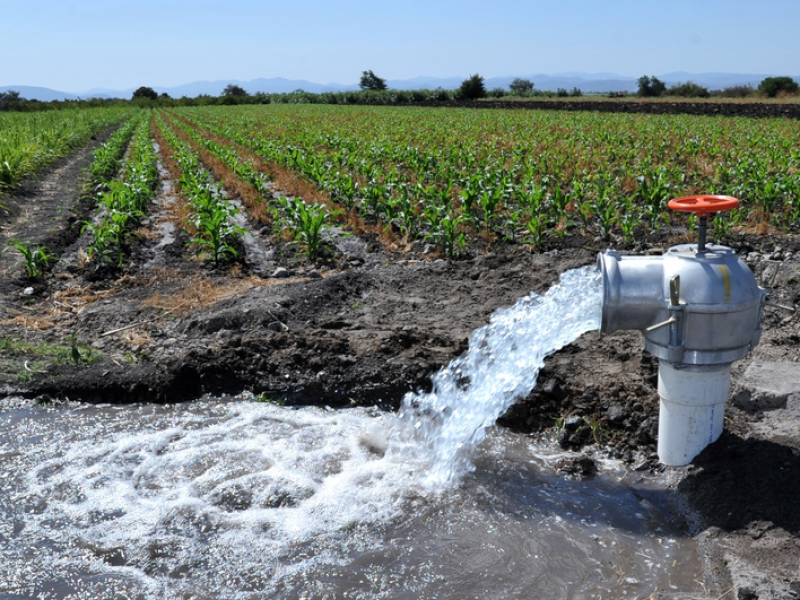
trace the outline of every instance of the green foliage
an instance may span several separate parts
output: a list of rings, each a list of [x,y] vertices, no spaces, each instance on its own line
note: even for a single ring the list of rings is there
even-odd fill
[[[45,270],[49,268],[52,263],[56,261],[56,257],[50,252],[46,246],[42,246],[34,247],[17,239],[13,239],[8,242],[9,246],[14,248],[22,255],[24,262],[24,267],[28,278],[34,279],[43,274]]]
[[[245,230],[235,224],[234,219],[240,210],[235,205],[223,198],[208,172],[203,167],[197,154],[169,128],[159,114],[157,119],[162,132],[174,151],[174,158],[181,168],[182,172],[179,182],[181,192],[192,207],[195,232],[190,243],[201,253],[206,253],[217,267],[224,259],[237,256],[236,243]]]
[[[133,92],[132,96],[132,100],[143,99],[158,100],[158,93],[150,87],[142,86]]]
[[[24,100],[18,91],[13,90],[9,90],[5,92],[0,92],[0,112],[15,110]]]
[[[240,86],[235,84],[229,84],[223,89],[222,96],[244,97],[248,96],[246,90]]]
[[[332,215],[323,204],[308,203],[299,198],[287,197],[281,197],[276,200],[279,207],[279,222],[281,226],[289,231],[294,243],[302,246],[305,253],[312,260],[318,257],[324,246],[321,229],[329,223],[329,219]]]
[[[90,232],[91,238],[87,252],[89,259],[104,264],[121,266],[123,258],[122,249],[125,235],[143,216],[147,205],[155,194],[158,184],[157,158],[153,149],[149,133],[149,113],[144,112],[130,123],[130,127],[133,132],[133,142],[129,157],[118,179],[108,180],[110,168],[106,163],[110,159],[105,150],[95,157],[95,163],[101,162],[101,166],[92,165],[91,172],[105,182],[105,190],[99,194],[98,203],[102,210],[101,215],[95,222],[84,222],[82,232]],[[120,149],[110,155],[122,153]],[[131,137],[130,133],[126,133],[127,138]],[[118,140],[111,147],[122,141]]]
[[[471,100],[485,98],[487,94],[484,82],[484,78],[477,74],[474,74],[462,82],[459,91],[460,97],[464,99]]]
[[[703,86],[690,81],[682,84],[677,84],[670,87],[665,93],[667,96],[686,97],[706,98],[710,96],[709,90]]]
[[[359,86],[362,90],[382,91],[387,89],[387,85],[385,79],[383,79],[374,74],[372,70],[363,71],[360,79]]]
[[[104,143],[95,150],[93,154],[94,159],[90,167],[90,180],[92,185],[96,185],[110,181],[119,169],[122,157],[139,120],[131,119],[121,127]]]
[[[0,113],[0,190],[14,187],[26,176],[35,172],[86,143],[94,135],[108,127],[126,120],[134,112],[128,108],[122,109],[116,108],[98,109],[94,109],[52,111],[45,113]]]
[[[642,76],[637,80],[638,86],[637,96],[642,97],[661,97],[666,91],[666,84],[654,76],[650,77],[646,76]]]
[[[32,342],[16,338],[0,338],[0,357],[19,356],[24,356],[41,359],[46,359],[53,364],[88,364],[95,363],[100,359],[100,354],[85,344],[78,344],[74,333],[66,339],[64,344],[41,342]],[[44,364],[40,363],[43,371]]]
[[[751,85],[738,85],[724,88],[721,90],[712,94],[716,96],[731,98],[746,98],[752,96],[756,93],[754,89]]]
[[[800,170],[800,151],[795,143],[796,127],[791,121],[646,115],[510,111],[416,109],[272,104],[224,111],[214,107],[186,108],[177,113],[221,141],[218,156],[243,146],[267,162],[278,164],[312,183],[342,208],[356,213],[368,224],[391,228],[409,243],[423,240],[435,243],[442,253],[454,259],[502,239],[542,248],[555,236],[574,234],[630,243],[652,231],[663,233],[672,224],[688,222],[667,210],[666,201],[695,189],[738,196],[743,207],[729,220],[714,225],[719,233],[768,216],[771,226],[800,231],[800,184],[790,175]]]
[[[530,79],[515,78],[508,87],[514,95],[528,95],[533,91],[534,87],[534,83],[529,80]]]
[[[779,77],[769,77],[762,80],[758,86],[757,91],[761,94],[771,97],[775,97],[781,94],[797,94],[800,90],[800,86],[793,78],[786,76]]]
[[[210,193],[205,196],[208,200],[204,204],[198,196],[194,197],[196,211],[195,224],[198,234],[191,240],[202,252],[206,252],[217,266],[226,257],[237,257],[237,252],[232,244],[235,238],[245,232],[242,228],[232,223],[232,219],[238,214],[238,209],[228,202],[214,201]]]

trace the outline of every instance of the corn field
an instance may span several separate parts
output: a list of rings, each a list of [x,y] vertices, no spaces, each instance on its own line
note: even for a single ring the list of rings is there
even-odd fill
[[[128,121],[97,153],[91,179],[107,186],[101,200],[103,216],[86,225],[94,234],[94,257],[117,260],[125,233],[142,216],[156,188],[155,155],[140,155],[157,138],[162,160],[169,159],[185,205],[185,226],[198,253],[215,262],[236,256],[236,242],[245,231],[232,220],[243,210],[253,227],[270,226],[277,239],[287,240],[313,259],[324,245],[323,230],[333,226],[354,233],[370,231],[404,249],[416,243],[433,245],[445,256],[456,257],[503,243],[537,250],[553,239],[573,235],[630,243],[649,235],[667,236],[678,225],[694,227],[693,218],[669,214],[668,199],[694,194],[724,194],[739,197],[741,207],[715,216],[709,234],[720,239],[735,231],[797,231],[800,223],[800,124],[793,120],[578,112],[302,105],[257,105],[253,106],[193,107],[140,113],[138,118],[117,110],[25,115],[0,115],[0,185],[9,187],[110,124]],[[140,153],[123,154],[132,137]],[[117,209],[117,200],[132,208]],[[141,185],[132,181],[145,172]],[[103,233],[104,222],[115,234]]]

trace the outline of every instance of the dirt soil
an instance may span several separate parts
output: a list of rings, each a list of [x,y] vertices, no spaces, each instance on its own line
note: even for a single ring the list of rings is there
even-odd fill
[[[423,251],[399,254],[388,251],[373,235],[339,238],[332,256],[316,265],[267,247],[256,267],[246,259],[214,269],[193,257],[171,220],[172,184],[164,171],[161,191],[121,269],[98,269],[84,257],[87,242],[76,225],[93,217],[93,200],[82,188],[82,173],[102,135],[89,147],[54,166],[48,173],[26,182],[20,191],[0,197],[0,247],[12,238],[47,247],[61,259],[43,277],[28,279],[13,249],[0,257],[0,395],[23,395],[36,401],[169,402],[247,390],[285,405],[318,404],[340,407],[365,405],[396,409],[406,391],[429,388],[431,375],[467,348],[471,331],[485,324],[492,313],[530,292],[543,293],[566,270],[594,263],[597,253],[612,244],[624,252],[656,253],[686,237],[652,239],[635,247],[572,236],[551,240],[542,252],[532,253],[500,245],[464,260],[446,261]],[[800,434],[775,440],[755,426],[765,415],[727,407],[724,435],[686,468],[677,470],[675,489],[695,535],[701,539],[710,598],[799,598],[800,594]],[[535,391],[518,401],[499,422],[522,432],[551,432],[563,446],[595,456],[603,454],[626,461],[631,469],[661,471],[655,452],[658,408],[657,362],[644,351],[640,332],[604,334],[588,333],[548,359]],[[794,314],[768,308],[761,344],[745,359],[734,364],[734,379],[754,360],[800,361],[800,326]],[[759,277],[780,262],[785,270],[800,269],[800,239],[790,236],[737,234],[726,242],[745,258]],[[800,277],[773,279],[772,302],[793,306],[800,297]]]

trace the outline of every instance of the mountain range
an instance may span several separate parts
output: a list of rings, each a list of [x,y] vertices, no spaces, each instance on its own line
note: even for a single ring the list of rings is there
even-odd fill
[[[320,83],[276,77],[267,79],[261,78],[248,81],[233,80],[199,81],[171,87],[151,86],[157,93],[165,93],[174,98],[187,97],[202,95],[219,96],[228,84],[241,86],[249,93],[288,93],[299,89],[314,93],[357,90],[358,84]],[[487,89],[501,88],[508,89],[509,85],[517,76],[534,82],[535,89],[550,91],[578,88],[585,93],[606,93],[614,91],[634,92],[638,89],[637,78],[622,76],[612,73],[591,73],[567,72],[549,75],[540,74],[486,78],[484,82]],[[740,85],[748,85],[755,87],[770,74],[702,73],[672,72],[656,76],[669,86],[690,81],[713,90]],[[68,93],[48,88],[20,85],[0,86],[0,91],[17,90],[23,98],[43,101],[97,98],[130,98],[136,88],[120,89],[93,88],[82,93]],[[404,80],[387,80],[387,86],[391,89],[401,90],[424,89],[457,89],[466,77],[418,77]],[[800,81],[800,76],[793,79]]]

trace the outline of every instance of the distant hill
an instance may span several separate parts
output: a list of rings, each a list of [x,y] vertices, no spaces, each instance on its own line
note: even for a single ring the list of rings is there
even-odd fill
[[[70,94],[42,87],[26,86],[21,85],[17,86],[0,86],[0,94],[11,90],[19,92],[21,97],[27,99],[34,99],[46,102],[57,100],[74,100],[79,99],[77,95]],[[90,96],[82,96],[85,98]]]
[[[228,84],[239,85],[249,93],[288,93],[299,89],[313,93],[356,90],[360,87],[356,84],[342,84],[334,82],[325,84],[276,77],[255,79],[250,81],[233,80],[199,81],[171,87],[151,86],[157,93],[166,93],[175,98],[203,95],[219,96]],[[571,90],[576,87],[585,93],[607,93],[613,91],[635,92],[638,88],[637,78],[623,76],[612,73],[591,73],[569,72],[554,74],[538,74],[485,78],[486,89],[507,88],[516,77],[532,80],[537,90],[554,91],[560,88]],[[768,74],[702,73],[674,72],[656,76],[669,86],[690,81],[712,90],[741,85],[756,87],[765,78],[773,75]],[[136,88],[119,90],[95,88],[80,94],[68,93],[41,87],[23,86],[0,86],[0,91],[17,90],[23,98],[45,101],[84,98],[130,98]],[[427,89],[456,89],[467,76],[441,78],[420,76],[415,78],[399,80],[387,80],[387,87],[398,90]],[[793,78],[800,81],[800,76]]]

